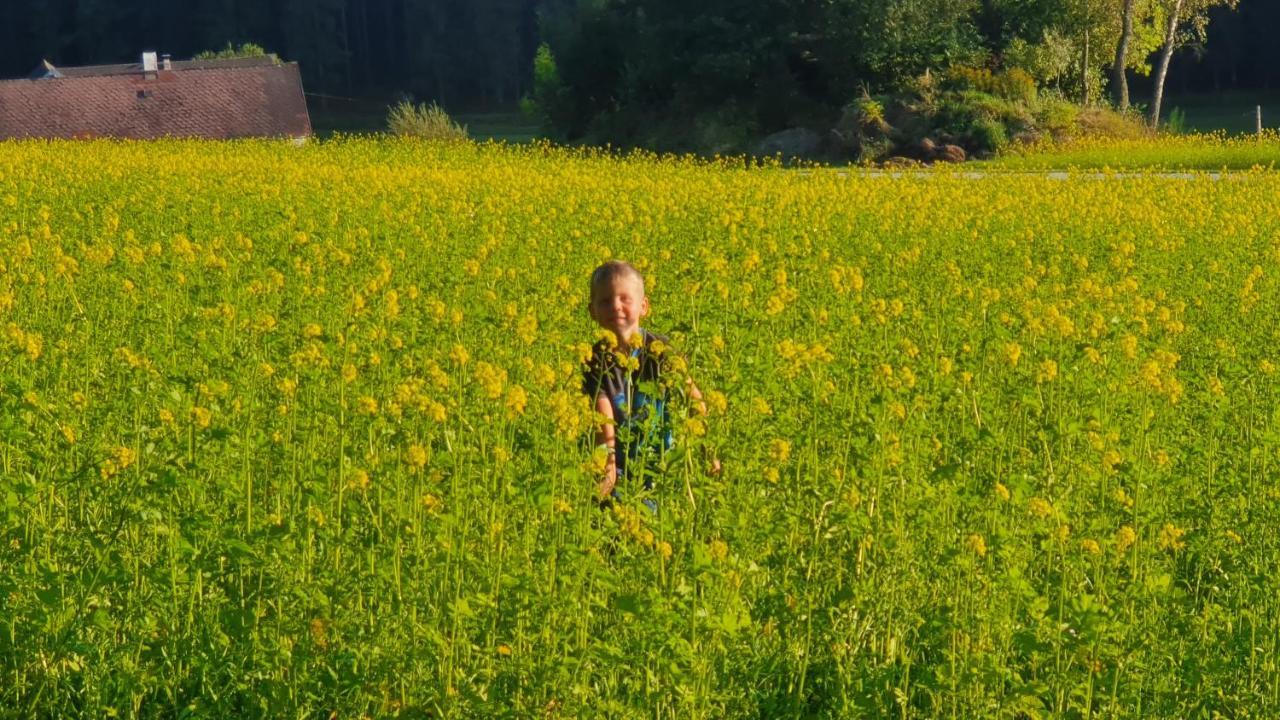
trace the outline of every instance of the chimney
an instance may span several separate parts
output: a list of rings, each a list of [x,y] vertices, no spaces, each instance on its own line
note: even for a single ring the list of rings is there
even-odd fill
[[[160,55],[160,65],[161,69],[167,71],[171,71],[172,69],[171,55],[167,53]]]
[[[158,68],[157,57],[157,53],[153,51],[147,51],[142,53],[142,66],[144,77],[148,79],[154,79]]]

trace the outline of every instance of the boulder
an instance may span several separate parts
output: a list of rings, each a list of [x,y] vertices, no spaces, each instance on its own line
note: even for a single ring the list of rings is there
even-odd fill
[[[910,169],[923,167],[923,163],[916,159],[902,156],[892,156],[884,161],[882,165],[883,169]]]
[[[773,156],[780,155],[785,158],[813,157],[819,153],[822,145],[822,137],[815,131],[805,128],[792,128],[768,135],[757,145],[757,154],[765,156]]]
[[[963,148],[957,145],[949,144],[937,146],[933,158],[933,162],[962,163],[966,161],[966,154]]]

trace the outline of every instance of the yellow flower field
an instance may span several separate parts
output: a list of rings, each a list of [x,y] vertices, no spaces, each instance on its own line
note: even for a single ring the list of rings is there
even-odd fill
[[[386,717],[1268,717],[1280,713],[1280,489],[1279,328],[1280,175],[1261,170],[1222,177],[966,175],[941,171],[895,178],[557,150],[346,139],[297,147],[273,143],[0,143],[0,513],[0,717]],[[655,312],[645,326],[669,336],[707,397],[709,417],[684,417],[650,513],[636,487],[611,511],[595,508],[591,419],[577,367],[597,335],[585,309],[590,269],[616,256],[644,271]],[[704,473],[708,450],[724,461],[719,477]]]

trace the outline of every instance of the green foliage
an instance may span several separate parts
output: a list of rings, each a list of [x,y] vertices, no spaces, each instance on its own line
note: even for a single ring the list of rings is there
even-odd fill
[[[1259,168],[1272,169],[1280,165],[1280,136],[1273,132],[1265,133],[1262,137],[1250,136],[1229,137],[1223,134],[1179,135],[1152,132],[1136,117],[1124,118],[1138,132],[1131,136],[1079,136],[1059,142],[1027,146],[1013,146],[1003,155],[986,163],[991,167],[1034,171],[1075,169],[1178,172],[1201,171],[1251,171]]]
[[[193,59],[204,60],[248,58],[264,57],[268,55],[264,48],[254,43],[245,42],[237,46],[228,42],[225,47],[219,50],[204,51],[195,55]]]
[[[946,74],[947,85],[955,89],[966,90],[975,90],[1011,101],[1029,104],[1034,102],[1037,90],[1035,81],[1029,73],[1017,67],[995,72],[985,68],[976,68],[960,65],[949,68]]]
[[[1280,175],[1260,169],[1219,182],[1149,174],[1052,177],[939,172],[903,177],[559,149],[346,138],[298,149],[279,142],[8,142],[0,156],[0,388],[0,717],[11,718],[673,718],[693,720],[912,718],[1271,718],[1280,716],[1277,450],[1280,440],[1275,257]],[[673,399],[680,436],[651,492],[632,479],[610,512],[592,503],[591,410],[577,368],[594,330],[582,310],[591,268],[610,257],[634,258],[650,281],[652,329],[667,333],[707,399],[707,417]],[[1199,163],[1280,158],[1278,138],[1230,142],[1159,136],[1094,148],[1103,163],[1199,153]],[[702,451],[719,448],[723,473],[707,474]]]
[[[1043,93],[1039,99],[1034,110],[1035,119],[1039,129],[1054,139],[1065,139],[1076,135],[1079,128],[1080,106],[1063,98],[1057,93]]]
[[[978,117],[971,120],[966,130],[967,137],[971,146],[987,153],[997,153],[1005,148],[1008,143],[1008,133],[1003,123],[996,119],[984,117]]]
[[[1107,108],[1093,107],[1080,110],[1077,118],[1078,134],[1083,137],[1122,139],[1140,139],[1150,137],[1151,131],[1141,117],[1135,114],[1123,114]]]
[[[858,124],[864,128],[882,131],[887,125],[884,104],[868,95],[856,100],[851,104],[850,109],[853,113]]]
[[[533,64],[533,83],[531,95],[526,95],[522,102],[522,111],[538,119],[542,126],[542,131],[549,135],[555,133],[556,129],[572,121],[567,115],[571,111],[567,106],[564,89],[556,61],[549,45],[544,42],[538,47]]]
[[[463,142],[469,139],[466,128],[452,120],[445,110],[435,103],[416,105],[407,101],[403,101],[389,109],[387,120],[388,129],[394,135],[420,138],[425,140],[447,142]]]
[[[934,121],[935,127],[942,133],[949,135],[975,153],[994,153],[1003,148],[1013,134],[1034,127],[1034,121],[1026,107],[997,96],[976,90],[961,90],[946,93],[940,97]]]
[[[548,40],[557,60],[566,111],[557,120],[562,136],[630,144],[635,135],[599,135],[600,130],[625,131],[630,123],[609,119],[595,123],[597,116],[694,117],[732,105],[745,117],[737,124],[758,126],[760,134],[830,120],[859,87],[892,88],[926,70],[982,56],[979,38],[973,23],[977,0],[892,0],[820,2],[710,0],[704,2],[584,3],[554,14]]]

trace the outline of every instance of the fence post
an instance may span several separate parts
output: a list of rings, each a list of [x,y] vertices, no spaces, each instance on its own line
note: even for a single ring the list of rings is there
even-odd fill
[[[1261,106],[1257,105],[1255,109],[1255,121],[1256,129],[1255,131],[1257,135],[1261,136],[1263,131]]]

